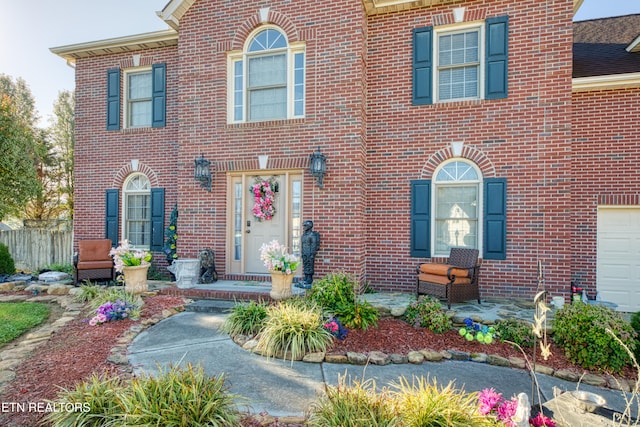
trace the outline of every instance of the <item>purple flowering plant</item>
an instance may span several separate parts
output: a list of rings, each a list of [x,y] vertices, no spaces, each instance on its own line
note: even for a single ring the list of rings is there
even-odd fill
[[[347,330],[342,324],[337,317],[332,317],[323,324],[323,328],[330,332],[333,336],[340,340],[346,339],[347,334]]]
[[[88,322],[92,326],[108,322],[108,321],[125,319],[130,317],[132,312],[136,307],[129,303],[118,299],[114,302],[108,301],[96,309],[96,315]]]

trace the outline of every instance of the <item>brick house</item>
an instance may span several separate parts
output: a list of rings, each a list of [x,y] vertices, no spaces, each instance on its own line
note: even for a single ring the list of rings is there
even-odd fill
[[[413,291],[416,265],[426,260],[446,258],[452,246],[477,247],[482,256],[481,297],[530,298],[536,292],[538,260],[544,265],[545,286],[554,295],[568,296],[571,281],[627,310],[640,310],[637,273],[640,269],[640,207],[637,166],[640,154],[636,120],[640,89],[640,16],[571,23],[581,0],[345,0],[328,2],[172,0],[157,14],[170,26],[168,30],[51,49],[76,67],[76,150],[75,241],[106,236],[117,242],[125,238],[154,251],[157,266],[166,266],[163,255],[164,231],[173,205],[178,205],[178,255],[190,259],[206,246],[215,250],[218,272],[225,278],[261,278],[267,273],[257,256],[261,243],[276,238],[298,252],[302,220],[313,220],[323,239],[316,261],[316,278],[334,270],[346,270],[376,290]],[[274,218],[260,221],[254,214],[254,184],[277,184]],[[322,183],[309,173],[310,155],[319,150],[326,158],[326,174]],[[210,189],[193,178],[196,159],[209,161]]]

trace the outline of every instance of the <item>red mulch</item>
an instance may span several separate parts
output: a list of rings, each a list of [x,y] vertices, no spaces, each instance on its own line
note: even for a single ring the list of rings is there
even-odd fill
[[[0,402],[9,403],[42,402],[47,399],[54,399],[60,387],[71,388],[94,373],[109,371],[122,375],[126,375],[106,360],[119,337],[135,322],[128,320],[112,322],[92,327],[88,325],[88,319],[94,314],[88,311],[78,319],[71,322],[57,333],[48,343],[41,346],[16,371],[16,379],[0,397]],[[377,327],[366,330],[349,330],[346,340],[336,341],[331,353],[339,354],[351,351],[364,353],[377,350],[387,353],[407,354],[411,350],[429,349],[434,350],[456,350],[465,352],[494,354],[507,358],[511,356],[523,358],[522,352],[510,345],[496,342],[490,345],[467,341],[454,330],[440,335],[423,328],[414,328],[401,320],[391,319],[380,319]],[[149,318],[165,309],[183,305],[183,298],[167,296],[146,297],[141,319]],[[16,413],[0,413],[0,425],[4,427],[34,426],[43,419],[44,414]],[[536,363],[559,369],[570,369],[580,374],[585,372],[568,362],[559,348],[551,344],[553,356],[545,362],[539,355]],[[621,376],[631,379],[636,379],[636,373],[629,369]],[[258,425],[255,420],[245,419],[245,425],[250,426]],[[532,349],[525,349],[528,358],[532,361]]]
[[[89,326],[88,321],[94,314],[87,310],[77,319],[69,323],[55,334],[49,342],[38,347],[30,357],[15,370],[16,378],[0,397],[0,401],[5,403],[36,403],[55,398],[60,387],[71,388],[94,373],[102,373],[106,371],[117,372],[117,366],[106,361],[111,349],[117,345],[117,338],[137,322],[128,319],[109,322],[95,326]],[[182,298],[167,296],[146,297],[141,316],[141,320],[149,318],[167,308],[177,307],[184,304]],[[36,413],[10,412],[0,414],[0,425],[4,427],[35,426],[46,414]]]
[[[514,357],[524,358],[522,351],[510,344],[495,341],[491,344],[483,344],[476,341],[468,341],[455,330],[452,330],[442,334],[435,333],[425,328],[416,328],[401,320],[384,318],[379,320],[377,328],[370,328],[366,331],[358,330],[349,330],[346,338],[342,341],[337,341],[330,353],[381,351],[388,354],[394,353],[406,355],[409,351],[426,349],[431,350],[455,350],[470,353],[484,353],[500,356],[505,358]],[[538,349],[536,360],[536,364],[552,367],[554,370],[565,369],[581,374],[591,372],[576,367],[573,363],[569,362],[560,348],[551,339],[550,338],[552,356],[547,361],[543,360]],[[630,367],[617,377],[635,380],[638,374]],[[533,348],[524,348],[525,355],[532,364],[533,361]]]

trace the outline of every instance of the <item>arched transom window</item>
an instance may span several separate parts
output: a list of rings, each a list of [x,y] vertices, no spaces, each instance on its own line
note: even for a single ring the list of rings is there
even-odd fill
[[[305,60],[304,43],[290,44],[282,31],[273,26],[255,31],[248,39],[244,51],[229,53],[230,69],[229,114],[230,122],[265,121],[303,117],[305,113]]]
[[[434,229],[435,233],[434,246],[434,254],[440,256],[448,256],[452,247],[479,248],[479,228],[481,175],[472,163],[457,160],[444,164],[436,173],[434,183]]]

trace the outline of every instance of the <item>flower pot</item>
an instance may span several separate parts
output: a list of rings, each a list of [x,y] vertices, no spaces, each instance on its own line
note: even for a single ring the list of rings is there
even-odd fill
[[[176,259],[171,265],[166,268],[175,275],[178,288],[184,289],[185,288],[190,288],[197,284],[200,268],[200,259]]]
[[[287,274],[280,272],[271,272],[272,284],[272,288],[270,292],[271,298],[275,300],[280,300],[293,297],[292,288],[293,274]]]
[[[123,272],[125,284],[125,291],[138,294],[148,291],[147,273],[150,265],[149,263],[144,263],[139,266],[123,266]]]

